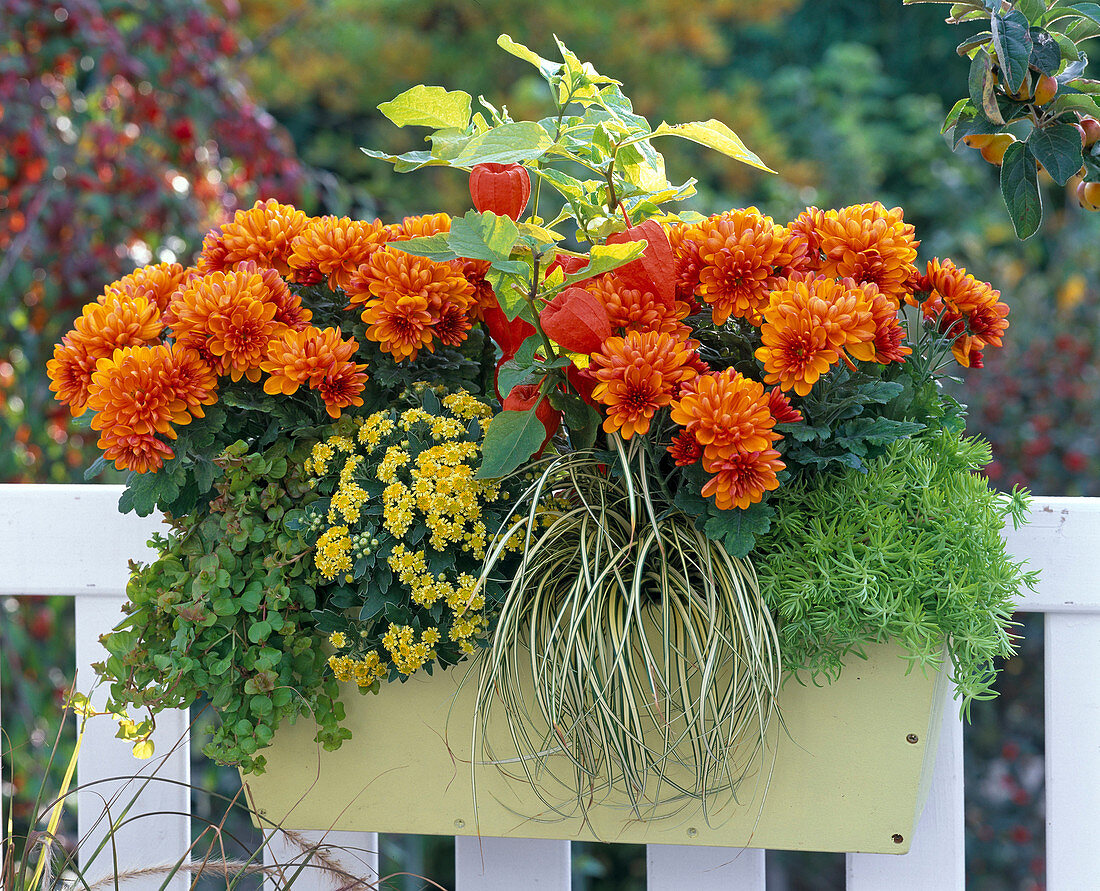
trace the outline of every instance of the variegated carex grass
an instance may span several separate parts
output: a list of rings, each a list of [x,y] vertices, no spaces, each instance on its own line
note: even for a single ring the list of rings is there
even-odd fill
[[[491,764],[530,783],[547,811],[526,817],[551,820],[583,814],[596,803],[618,806],[639,820],[671,816],[684,805],[700,801],[708,819],[735,796],[744,779],[767,783],[765,735],[774,720],[781,668],[777,633],[749,562],[732,558],[695,526],[694,520],[673,506],[637,440],[628,446],[612,435],[616,455],[573,452],[546,463],[519,503],[486,562],[485,575],[522,536],[522,563],[506,593],[492,643],[480,666],[473,739],[475,763]]]

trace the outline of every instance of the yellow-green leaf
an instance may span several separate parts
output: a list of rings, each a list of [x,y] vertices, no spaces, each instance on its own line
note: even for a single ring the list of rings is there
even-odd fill
[[[695,122],[673,125],[662,122],[654,131],[653,136],[672,135],[698,143],[756,168],[774,173],[757,155],[748,149],[734,131],[717,119],[710,119],[703,122]]]
[[[423,126],[438,129],[452,128],[463,129],[467,127],[471,114],[471,96],[463,91],[448,91],[442,87],[418,85],[379,105],[378,109],[398,127],[411,126]]]
[[[521,234],[535,238],[542,244],[548,244],[563,241],[562,235],[550,229],[527,222],[521,222],[517,224]]]
[[[565,285],[570,285],[587,278],[596,276],[612,270],[641,256],[647,245],[644,239],[613,244],[601,244],[593,245],[590,253],[588,265],[584,269],[566,276]]]
[[[507,34],[501,34],[497,39],[497,45],[510,54],[535,66],[545,76],[550,76],[561,70],[563,64],[550,61],[540,56],[522,44],[516,42]]]

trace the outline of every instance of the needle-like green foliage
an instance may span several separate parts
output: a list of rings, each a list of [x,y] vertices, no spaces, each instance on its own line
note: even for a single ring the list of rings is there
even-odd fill
[[[1019,524],[1027,510],[1027,493],[997,494],[976,470],[991,460],[988,443],[949,432],[934,436],[897,440],[863,473],[853,470],[807,478],[791,484],[772,503],[776,513],[770,531],[759,539],[754,558],[763,594],[779,620],[784,668],[808,671],[814,680],[835,678],[847,653],[859,653],[865,643],[893,640],[902,646],[914,664],[937,664],[948,644],[952,676],[965,711],[970,701],[993,696],[994,660],[1013,653],[1010,631],[1014,597],[1024,586],[1033,587],[1037,576],[1007,555],[1000,532],[1007,517]]]

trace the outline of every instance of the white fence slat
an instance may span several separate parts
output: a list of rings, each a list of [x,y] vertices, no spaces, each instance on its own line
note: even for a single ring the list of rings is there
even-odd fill
[[[537,889],[541,891],[569,891],[571,880],[571,846],[569,840],[543,840],[466,836],[455,837],[456,891],[517,891],[521,889]]]
[[[964,795],[963,772],[963,727],[957,703],[948,691],[932,784],[925,809],[916,827],[910,850],[906,855],[874,854],[847,854],[847,891],[884,891],[888,889],[920,889],[924,891],[963,891],[965,883]]]
[[[264,883],[265,891],[275,891],[293,880],[292,888],[296,891],[329,891],[359,887],[373,887],[378,878],[378,835],[372,832],[329,831],[325,832],[306,831],[294,832],[291,837],[279,830],[264,830],[268,835],[264,851],[264,866],[279,868]],[[307,864],[295,878],[298,868],[303,863]]]
[[[697,846],[648,844],[647,849],[647,891],[678,891],[689,888],[697,891],[765,891],[765,854],[764,850]]]
[[[0,595],[115,595],[126,588],[129,559],[150,559],[153,555],[145,544],[154,531],[164,528],[159,514],[141,518],[133,514],[120,515],[117,505],[122,486],[0,484]]]
[[[1069,615],[1049,614],[1045,616],[1045,745],[1047,844],[1047,887],[1052,889],[1097,887],[1097,853],[1100,849],[1100,667],[1100,613],[1089,615]]]
[[[1003,533],[1010,553],[1015,557],[1027,559],[1030,568],[1040,569],[1041,575],[1037,590],[1021,597],[1018,606],[1022,611],[1051,613],[1068,612],[1100,612],[1100,574],[1097,570],[1097,558],[1100,553],[1100,498],[1066,497],[1038,497],[1033,500],[1028,524],[1014,530],[1009,520]]]
[[[157,757],[141,762],[132,755],[132,744],[114,737],[118,725],[108,716],[102,715],[88,719],[78,763],[78,819],[83,868],[89,881],[111,875],[117,865],[118,873],[173,864],[183,859],[190,845],[190,760],[187,712],[170,711],[159,714],[153,738]],[[120,621],[124,596],[120,591],[113,598],[102,593],[75,597],[77,689],[87,693],[95,677],[89,665],[106,657],[98,637]],[[114,835],[114,853],[109,843],[90,864],[86,859],[104,837],[111,820],[124,822]],[[126,883],[127,889],[160,888],[166,871]],[[107,690],[103,684],[92,693],[91,702],[96,711],[103,711]],[[182,891],[190,886],[190,876],[179,872],[170,887]],[[141,779],[125,779],[115,782],[100,782],[115,777],[131,778],[155,776],[143,788]],[[113,525],[113,516],[99,518],[104,528]],[[134,803],[124,818],[122,812],[133,799]],[[110,819],[105,816],[105,803],[110,805]]]

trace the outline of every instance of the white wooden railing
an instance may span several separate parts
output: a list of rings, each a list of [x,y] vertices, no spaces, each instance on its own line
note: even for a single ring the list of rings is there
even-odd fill
[[[1038,592],[1021,600],[1020,610],[1045,613],[1047,888],[1058,891],[1100,887],[1100,648],[1100,498],[1036,498],[1028,527],[1005,533],[1012,552],[1043,572]],[[103,658],[97,637],[118,622],[129,558],[149,557],[145,543],[159,520],[117,514],[118,486],[0,485],[0,595],[68,595],[75,598],[77,676],[87,682],[90,664]],[[150,762],[135,762],[126,743],[113,738],[114,724],[106,719],[89,722],[78,763],[78,819],[82,840],[102,836],[104,823],[94,824],[120,783],[110,778],[133,776],[140,768],[166,781],[149,783],[140,797],[140,812],[156,814],[128,822],[115,836],[118,868],[145,868],[177,860],[186,853],[191,839],[186,715],[161,715],[157,732],[159,757]],[[962,733],[956,707],[947,707],[933,789],[908,855],[847,854],[848,891],[964,888]],[[570,842],[456,838],[456,874],[458,891],[570,887]],[[766,885],[764,851],[648,845],[648,886],[651,891],[740,889],[762,891]],[[326,837],[349,871],[368,878],[377,867],[377,839],[373,833],[338,833]],[[278,837],[267,846],[268,863],[302,859],[300,848]],[[298,879],[298,888],[326,887],[323,875],[306,869]],[[135,881],[126,887],[160,887],[162,876]],[[172,887],[185,888],[189,882],[180,876]]]

